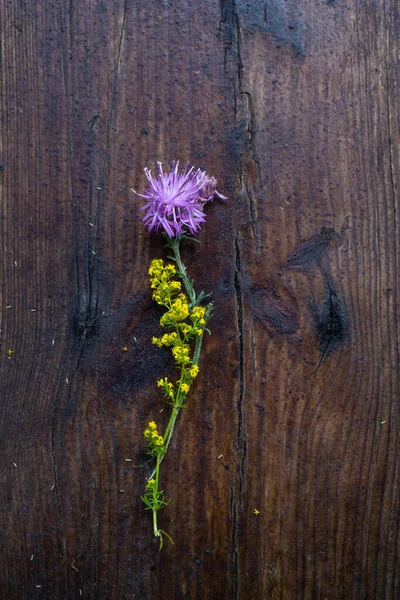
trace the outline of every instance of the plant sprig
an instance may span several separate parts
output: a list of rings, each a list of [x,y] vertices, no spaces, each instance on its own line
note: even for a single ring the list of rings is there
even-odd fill
[[[152,510],[154,535],[160,539],[160,549],[163,547],[163,534],[173,543],[172,538],[164,531],[158,528],[157,517],[158,511],[167,506],[169,502],[165,500],[164,492],[159,488],[160,467],[169,447],[180,410],[185,406],[186,397],[199,371],[198,365],[204,332],[209,331],[205,326],[212,313],[212,304],[200,305],[207,296],[202,291],[197,297],[194,288],[194,284],[187,275],[187,270],[180,257],[180,240],[187,237],[167,238],[167,244],[174,252],[172,259],[176,265],[164,262],[161,258],[152,261],[149,269],[150,283],[153,290],[153,299],[165,309],[159,324],[169,332],[159,337],[152,337],[152,343],[159,347],[170,347],[179,376],[174,383],[167,377],[161,379],[156,383],[162,390],[168,404],[172,406],[170,417],[163,435],[159,435],[157,424],[152,420],[143,433],[148,445],[148,453],[157,460],[153,471],[148,479],[145,492],[142,498],[147,510]],[[182,292],[182,283],[186,293]]]

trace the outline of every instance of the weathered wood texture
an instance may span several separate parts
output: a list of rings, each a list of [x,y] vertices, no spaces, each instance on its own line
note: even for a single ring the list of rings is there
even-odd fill
[[[399,81],[400,19],[398,2],[385,0],[139,0],[89,1],[1,0],[1,341],[0,382],[1,404],[1,597],[9,599],[266,599],[396,599],[400,597],[399,394]],[[154,381],[170,367],[169,356],[149,343],[157,328],[157,311],[151,301],[146,273],[150,258],[164,255],[162,240],[143,231],[138,201],[130,189],[144,187],[143,167],[178,159],[201,166],[216,176],[229,201],[210,204],[200,246],[187,244],[184,255],[199,286],[214,293],[215,313],[201,363],[202,369],[166,460],[163,479],[171,504],[160,520],[177,542],[159,553],[139,497],[148,473],[142,430],[150,418],[158,417],[163,403]]]

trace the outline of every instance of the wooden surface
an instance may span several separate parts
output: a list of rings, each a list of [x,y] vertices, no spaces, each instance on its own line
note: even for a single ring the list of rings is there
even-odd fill
[[[138,0],[90,1],[0,0],[1,171],[1,308],[0,415],[1,515],[0,595],[7,599],[194,599],[203,600],[394,599],[400,598],[399,393],[399,75],[400,15],[397,0]],[[183,254],[199,287],[212,292],[215,306],[211,338],[206,339],[199,375],[164,466],[163,486],[172,503],[160,521],[177,542],[159,553],[139,497],[149,470],[142,433],[148,419],[159,418],[163,402],[154,382],[170,368],[168,354],[149,343],[157,328],[157,310],[151,300],[146,272],[151,258],[164,256],[162,240],[143,231],[138,203],[130,188],[144,189],[143,167],[176,159],[187,160],[213,174],[229,200],[210,204],[200,246],[187,243]]]

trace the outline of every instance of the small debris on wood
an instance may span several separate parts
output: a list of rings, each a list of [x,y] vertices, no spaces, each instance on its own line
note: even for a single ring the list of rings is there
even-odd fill
[[[74,562],[75,564],[75,559],[73,562],[72,560],[71,567],[77,572],[79,572],[79,570],[75,567]]]

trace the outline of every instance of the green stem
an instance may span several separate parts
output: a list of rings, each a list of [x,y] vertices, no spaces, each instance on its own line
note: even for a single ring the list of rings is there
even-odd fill
[[[154,535],[159,538],[159,534],[157,522],[157,514],[158,510],[157,509],[153,509],[153,525]]]
[[[157,520],[157,516],[158,506],[157,508],[153,508],[153,526],[154,534],[156,537],[160,537],[160,533],[158,529]],[[157,493],[158,492],[159,480],[159,470],[161,462],[160,460],[160,456],[158,454],[155,470],[155,477],[156,483],[155,488]]]
[[[164,457],[168,449],[172,437],[175,424],[176,421],[183,403],[184,396],[181,395],[177,401],[177,403],[174,407],[165,432],[164,436],[165,442],[164,447],[165,451],[163,457]]]
[[[187,275],[187,271],[185,266],[182,262],[180,255],[180,237],[176,238],[168,238],[168,244],[174,252],[174,256],[178,269],[178,273],[182,280],[189,298],[190,303],[193,308],[196,304],[196,295],[193,287]]]

